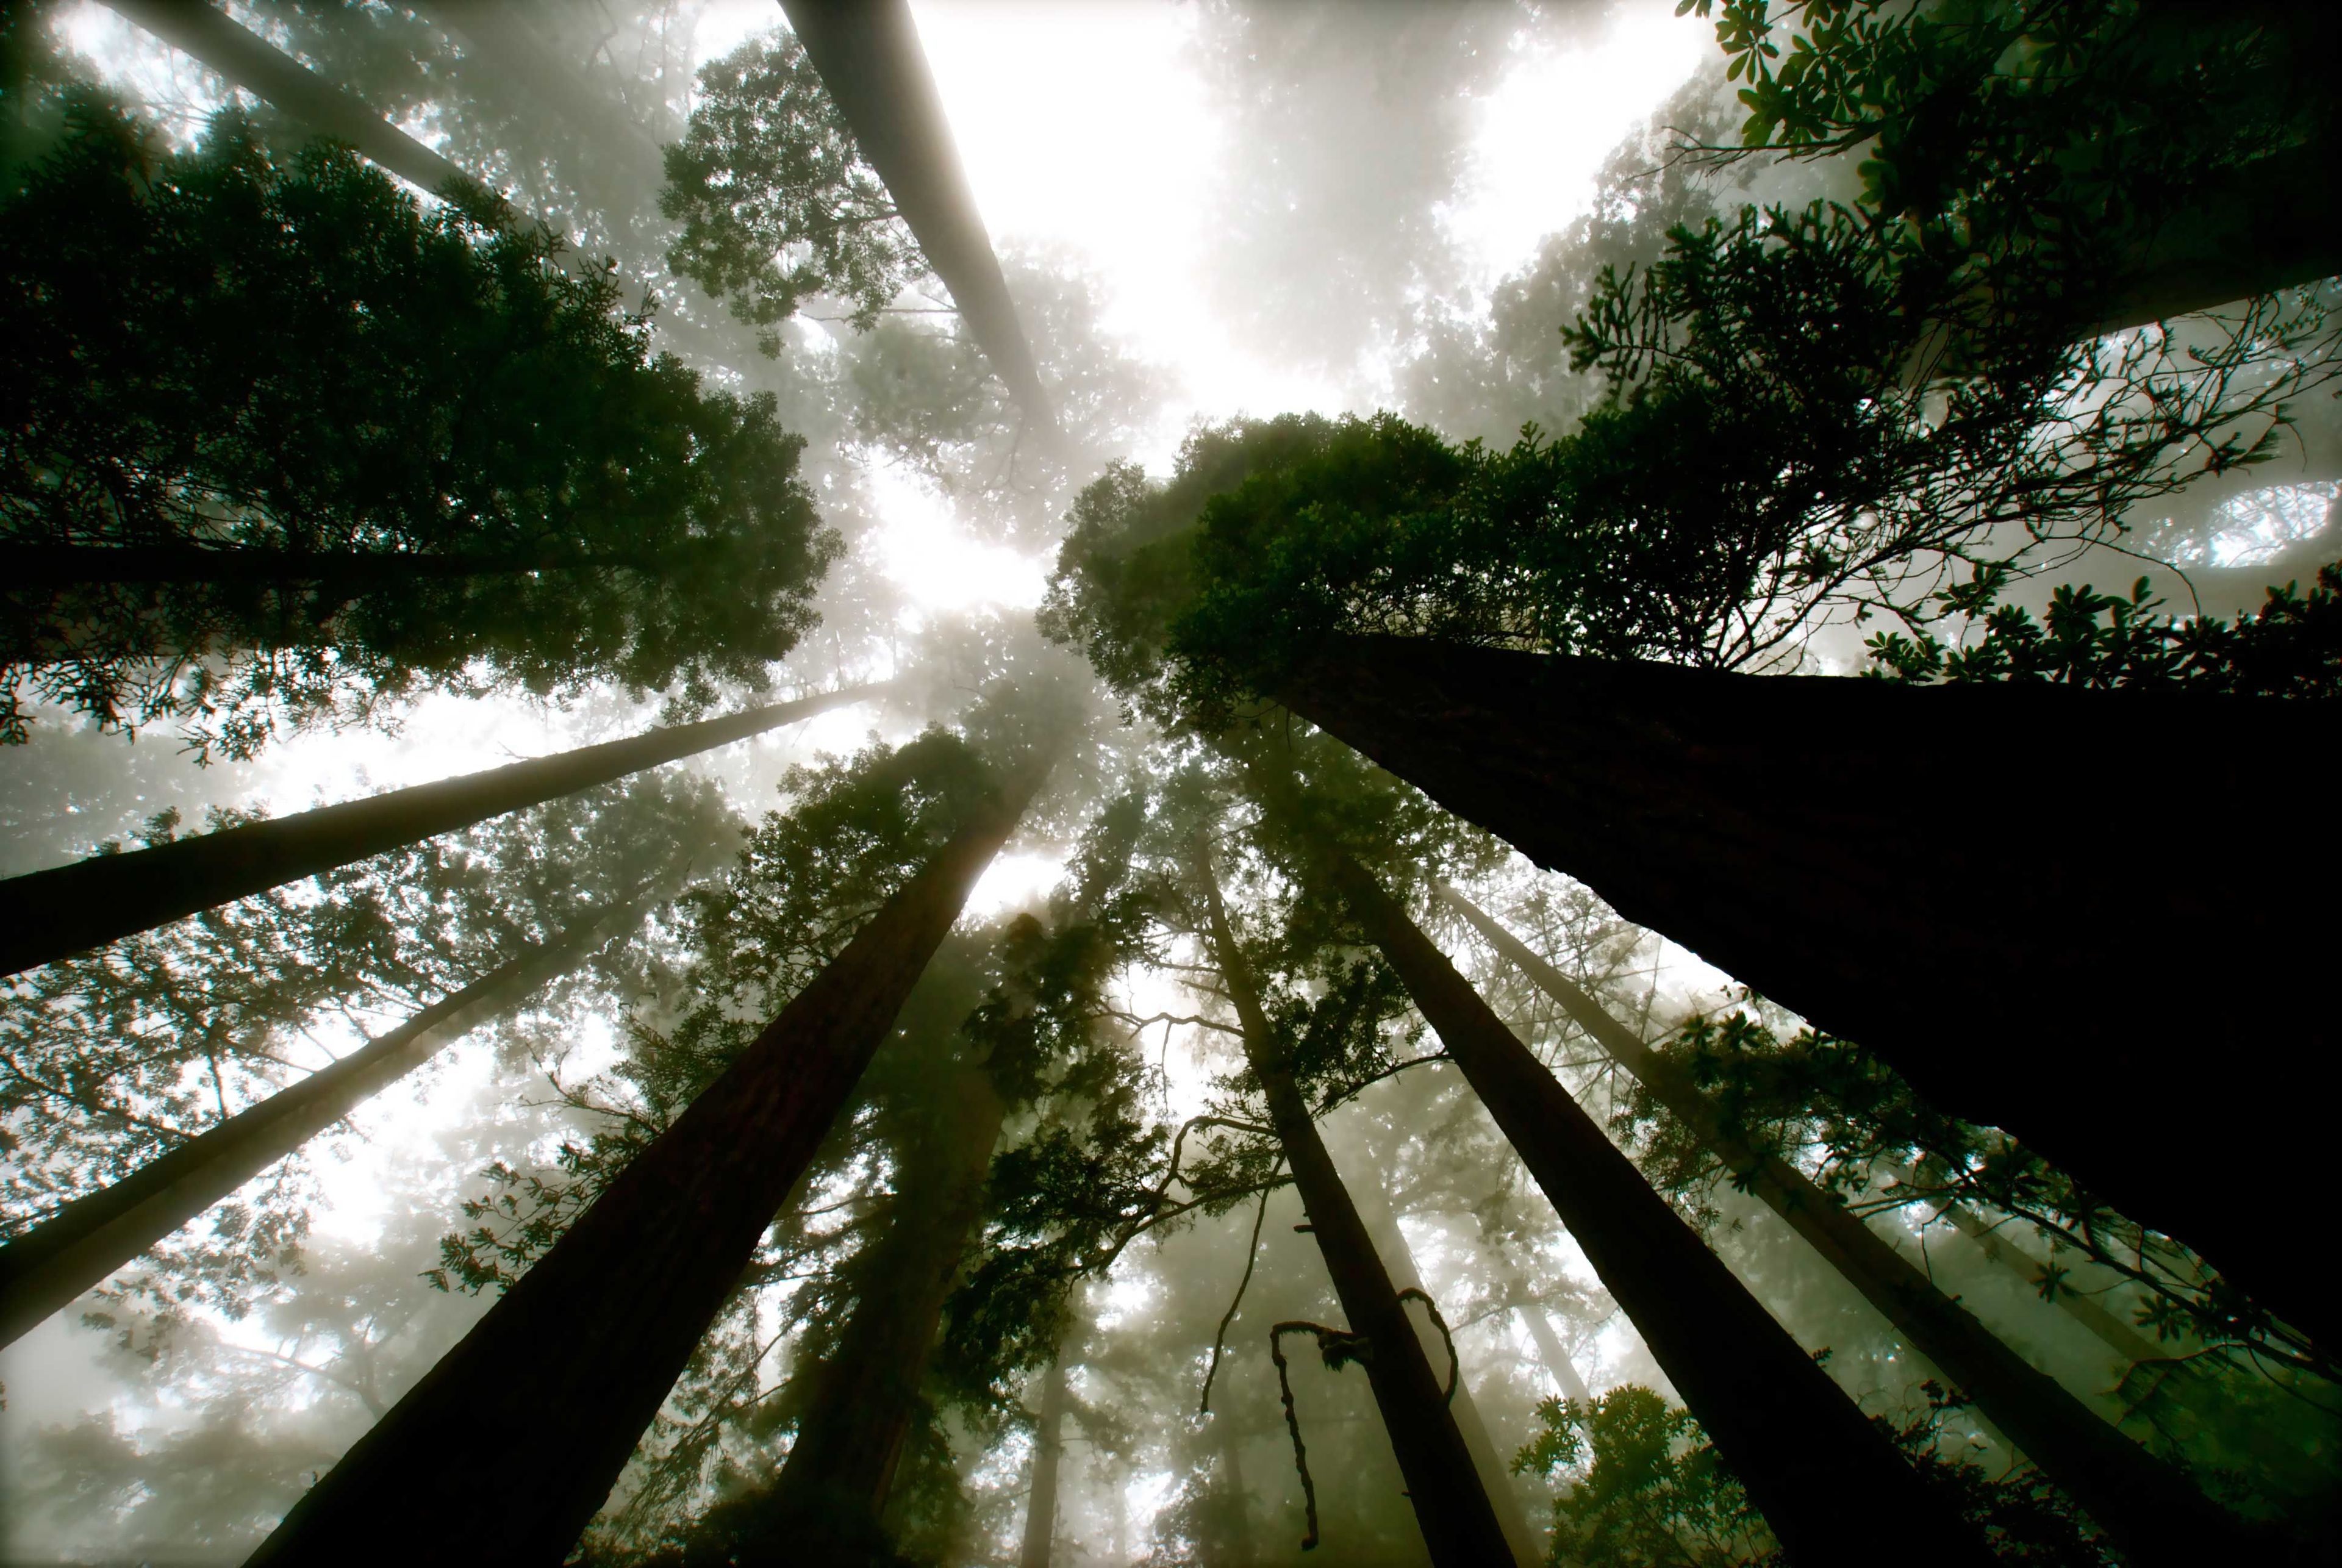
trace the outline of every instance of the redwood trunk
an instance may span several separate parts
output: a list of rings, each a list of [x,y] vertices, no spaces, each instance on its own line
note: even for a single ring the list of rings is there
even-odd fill
[[[1881,1541],[1897,1541],[1902,1559],[1918,1564],[1986,1564],[1991,1558],[1947,1496],[1930,1488],[1811,1357],[1765,1310],[1371,877],[1343,857],[1337,872],[1341,891],[1595,1268],[1799,1568],[1876,1564]]]
[[[621,740],[125,853],[103,855],[0,881],[0,974],[17,973],[271,888],[784,725],[875,695],[882,687],[863,685],[697,723],[668,726]]]
[[[548,1253],[294,1508],[250,1561],[251,1565],[427,1560],[460,1541],[467,1558],[520,1568],[555,1568],[608,1493],[637,1440],[751,1261],[759,1240],[843,1107],[965,902],[1036,792],[1046,769],[1028,766],[904,886],[710,1087],[615,1181]]]
[[[583,962],[617,930],[639,919],[646,905],[639,901],[612,910],[515,959],[429,1007],[349,1055],[225,1120],[112,1185],[75,1201],[0,1251],[0,1346],[14,1340],[243,1185],[475,1027],[515,1006],[536,989]]]
[[[1062,1344],[1046,1374],[1036,1434],[1032,1479],[1017,1568],[1050,1568],[1056,1532],[1064,1422],[1068,1398],[1064,1354],[1069,1344]]]
[[[1844,1205],[1784,1161],[1759,1154],[1727,1130],[1716,1108],[1679,1067],[1653,1053],[1637,1035],[1489,915],[1452,889],[1443,889],[1446,899],[1715,1154],[1743,1187],[1777,1213],[2053,1482],[2082,1506],[2137,1568],[2190,1568],[2204,1562],[2242,1560],[2258,1554],[2240,1523],[2203,1495],[2188,1476],[2150,1454],[2092,1412],[2060,1383],[2026,1361]]]
[[[2179,870],[2158,864],[2173,832],[2167,802],[2320,800],[2342,764],[2342,713],[2334,703],[2013,684],[1910,688],[1866,680],[1740,674],[1542,655],[1381,637],[1342,640],[1276,694],[1290,707],[1544,865],[1582,880],[1628,920],[1660,932],[1824,1029],[1872,1049],[1946,1113],[2007,1130],[2125,1214],[2193,1247],[2240,1288],[2330,1347],[2342,1315],[2287,1206],[2267,1202],[2269,1190],[2317,1190],[2337,1079],[2332,1014],[2314,980],[2342,936],[2334,902],[2279,897],[2254,839],[2239,834],[2227,862]],[[2253,1159],[2238,1160],[2225,1141],[2153,1138],[2206,1059],[2245,1063],[2282,1091],[2255,1099]],[[2262,984],[2248,999],[2198,977],[2246,953]],[[2006,766],[1962,765],[1984,744]]]
[[[1459,1432],[1503,1528],[1514,1559],[1523,1568],[1536,1568],[1546,1555],[1511,1483],[1506,1456],[1499,1454],[1467,1382],[1461,1373],[1450,1404]],[[1396,1290],[1426,1290],[1399,1222],[1378,1180],[1362,1184],[1359,1207]],[[1427,1355],[1445,1359],[1445,1345],[1435,1350],[1424,1334],[1437,1334],[1426,1322],[1417,1335]]]
[[[918,1409],[920,1388],[950,1292],[980,1221],[985,1177],[1007,1108],[981,1068],[964,1068],[938,1091],[952,1103],[946,1128],[936,1141],[905,1151],[888,1226],[862,1269],[862,1290],[835,1353],[814,1373],[814,1390],[785,1465],[758,1516],[760,1527],[781,1538],[790,1532],[836,1530],[874,1536]]]
[[[1261,1084],[1269,1114],[1351,1333],[1366,1337],[1371,1353],[1362,1359],[1433,1563],[1440,1568],[1478,1568],[1510,1560],[1510,1548],[1429,1361],[1288,1067],[1277,1055],[1258,991],[1228,924],[1217,885],[1206,860],[1198,868],[1210,914],[1209,944],[1237,1012],[1246,1058]]]

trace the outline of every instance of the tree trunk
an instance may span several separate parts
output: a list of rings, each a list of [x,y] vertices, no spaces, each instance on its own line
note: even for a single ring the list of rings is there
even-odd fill
[[[476,188],[479,184],[455,165],[392,125],[359,98],[248,31],[205,0],[105,0],[109,9],[319,132],[347,144],[377,165],[425,191],[439,192],[455,184]]]
[[[650,903],[644,899],[613,908],[500,966],[332,1064],[218,1124],[107,1187],[75,1200],[0,1251],[0,1346],[14,1340],[276,1163],[471,1030],[514,1007],[543,985],[580,964],[616,933],[638,922]]]
[[[439,27],[459,39],[466,50],[566,121],[573,131],[603,147],[616,169],[596,183],[607,186],[609,198],[602,203],[615,218],[636,215],[664,183],[664,161],[658,142],[634,121],[627,105],[586,77],[537,36],[522,15],[505,7],[452,0],[431,0],[415,7]]]
[[[1653,1053],[1636,1034],[1459,892],[1443,887],[1444,898],[1720,1159],[1739,1187],[1755,1194],[1793,1228],[2050,1480],[2080,1504],[2138,1568],[2185,1568],[2208,1561],[2244,1560],[2257,1554],[2242,1523],[2205,1496],[2187,1475],[2148,1453],[2048,1375],[2027,1363],[1843,1204],[1784,1161],[1761,1154],[1727,1130],[1720,1112],[1679,1067]]]
[[[1214,1568],[1254,1568],[1257,1562],[1250,1511],[1250,1495],[1242,1467],[1242,1444],[1231,1418],[1216,1414],[1211,1418],[1217,1443],[1218,1469],[1214,1483],[1221,1504],[1217,1522],[1224,1527],[1212,1543],[1225,1553],[1211,1560]]]
[[[781,1012],[741,1056],[614,1182],[540,1262],[293,1509],[249,1563],[338,1564],[356,1556],[419,1562],[460,1541],[470,1559],[526,1568],[557,1565],[617,1478],[636,1442],[752,1259],[757,1243],[851,1094],[913,987],[1046,774],[1046,764],[1025,765]],[[492,1483],[525,1459],[517,1482]]]
[[[1036,1433],[1031,1484],[1017,1568],[1050,1568],[1056,1524],[1063,1425],[1068,1399],[1064,1354],[1071,1348],[1070,1336],[1050,1365],[1046,1377]]]
[[[1256,984],[1233,934],[1207,855],[1199,847],[1197,874],[1209,913],[1208,945],[1236,1010],[1247,1060],[1261,1084],[1269,1114],[1351,1333],[1365,1337],[1371,1353],[1361,1358],[1433,1562],[1441,1568],[1481,1568],[1510,1559],[1510,1548],[1423,1346],[1327,1150],[1289,1068],[1277,1053]]]
[[[809,1534],[840,1532],[856,1541],[878,1539],[879,1521],[919,1405],[920,1389],[947,1300],[981,1218],[985,1179],[1007,1108],[980,1067],[962,1066],[938,1090],[948,1113],[936,1138],[905,1150],[886,1231],[857,1270],[863,1284],[836,1353],[814,1373],[814,1387],[786,1462],[767,1497],[756,1507],[752,1536],[787,1553],[805,1553]]]
[[[1981,1539],[1960,1518],[1950,1498],[1929,1487],[1843,1393],[1656,1192],[1561,1084],[1525,1047],[1371,876],[1344,855],[1328,858],[1337,888],[1520,1156],[1682,1397],[1800,1568],[1876,1563],[1881,1541],[1894,1540],[1914,1563],[1977,1564],[1990,1562]]]
[[[1822,1028],[1876,1051],[1944,1112],[2009,1131],[2120,1212],[2194,1248],[2239,1288],[2330,1347],[2342,1314],[2278,1190],[2317,1190],[2337,1078],[2332,1015],[2314,979],[2342,939],[2333,902],[2279,897],[2250,838],[2194,876],[2131,871],[2170,836],[2167,801],[2320,800],[2342,764],[2342,715],[2332,703],[2014,684],[1911,688],[1857,679],[1752,675],[1486,650],[1418,639],[1341,639],[1275,694],[1290,707],[1544,865],[1582,880],[1626,919],[1662,933]],[[2223,1142],[2147,1137],[2207,1058],[2250,1063],[2286,1091],[2255,1099],[2252,1160],[2238,1160]],[[2240,952],[2268,982],[2241,1006],[2231,986],[2173,981]],[[2002,769],[1958,766],[1962,747],[1989,739]]]
[[[885,182],[896,207],[1005,388],[1045,433],[1060,440],[1054,407],[1039,379],[1030,347],[962,166],[906,0],[783,0],[783,10],[870,165]]]
[[[1517,1305],[1515,1310],[1521,1314],[1539,1352],[1540,1358],[1559,1386],[1563,1397],[1583,1403],[1590,1403],[1595,1396],[1576,1369],[1540,1304],[1531,1302]]]
[[[659,728],[636,736],[121,854],[106,854],[0,881],[0,975],[31,968],[269,888],[435,836],[872,697],[885,687],[873,685],[841,690],[710,720]]]
[[[1511,1483],[1508,1465],[1496,1448],[1466,1378],[1460,1375],[1449,1407],[1519,1568],[1537,1568],[1545,1554]],[[1396,1215],[1379,1180],[1370,1180],[1356,1187],[1358,1209],[1380,1256],[1385,1260],[1395,1290],[1426,1289]],[[1445,1349],[1424,1340],[1427,1323],[1416,1333],[1426,1357],[1445,1358]]]

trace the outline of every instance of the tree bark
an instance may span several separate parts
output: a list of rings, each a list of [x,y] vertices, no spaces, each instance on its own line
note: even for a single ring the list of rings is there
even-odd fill
[[[527,1568],[558,1564],[621,1472],[637,1440],[753,1257],[757,1243],[843,1108],[920,975],[1046,774],[1046,763],[1026,764],[877,914],[709,1088],[615,1181],[541,1261],[295,1506],[250,1561],[251,1565],[425,1560],[459,1540],[471,1559]]]
[[[106,854],[0,881],[0,974],[17,973],[293,881],[561,796],[869,698],[886,688],[871,685],[836,691],[697,723],[662,727],[636,736],[125,853]]]
[[[783,0],[782,8],[869,164],[884,181],[905,221],[1002,384],[1043,431],[1057,438],[1056,418],[966,179],[906,0]]]
[[[1449,1407],[1519,1568],[1538,1568],[1546,1555],[1511,1483],[1509,1468],[1497,1450],[1470,1388],[1469,1379],[1461,1374]],[[1360,1214],[1397,1291],[1426,1289],[1396,1215],[1378,1178],[1363,1183],[1356,1189]],[[1417,1337],[1426,1357],[1445,1357],[1445,1346],[1436,1350],[1425,1337],[1427,1323],[1418,1328]]]
[[[1505,1134],[1657,1362],[1800,1568],[1876,1563],[1881,1541],[1894,1540],[1914,1563],[1979,1564],[1991,1561],[1980,1538],[1960,1518],[1950,1499],[1929,1487],[1826,1373],[1764,1309],[1372,878],[1345,854],[1326,858],[1331,879]]]
[[[575,967],[617,932],[639,922],[650,903],[642,899],[615,907],[500,966],[340,1060],[220,1123],[103,1190],[84,1195],[0,1250],[0,1346],[16,1338],[235,1191],[478,1025],[509,1010],[545,984]]]
[[[1036,1435],[1031,1484],[1017,1568],[1050,1568],[1056,1533],[1063,1427],[1068,1400],[1065,1355],[1071,1343],[1063,1343],[1046,1376]]]
[[[2138,1568],[2187,1568],[2208,1561],[2242,1560],[2260,1554],[2242,1523],[2206,1496],[2188,1475],[2145,1451],[2044,1372],[2027,1363],[1843,1204],[1785,1161],[1760,1154],[1728,1130],[1719,1111],[1679,1067],[1653,1053],[1633,1031],[1460,893],[1443,886],[1441,895],[1716,1154],[1738,1184],[1777,1213],[2056,1484],[2080,1504]]]
[[[1595,1398],[1551,1324],[1541,1305],[1533,1302],[1518,1305],[1514,1309],[1523,1316],[1545,1365],[1559,1385],[1563,1397],[1586,1404]]]
[[[774,1546],[805,1551],[806,1532],[846,1531],[857,1539],[875,1536],[918,1408],[920,1389],[947,1300],[981,1218],[985,1177],[1007,1108],[980,1067],[962,1066],[938,1091],[948,1110],[936,1139],[906,1150],[886,1232],[874,1245],[850,1321],[833,1355],[814,1373],[814,1388],[787,1460],[750,1528]]]
[[[2280,897],[2248,837],[2190,878],[2129,872],[2170,834],[2167,801],[2320,800],[2342,764],[2342,718],[2332,703],[2014,684],[1912,688],[1858,679],[1747,675],[1376,637],[1338,640],[1272,694],[1449,808],[1592,888],[1626,918],[1663,934],[1824,1029],[1872,1049],[1946,1113],[2007,1130],[2120,1212],[2194,1248],[2234,1283],[2326,1345],[2342,1343],[2342,1314],[2278,1190],[2317,1190],[2337,1079],[2332,1013],[2313,980],[2342,937],[2333,902]],[[2253,1064],[2287,1091],[2255,1098],[2252,1160],[2237,1160],[2223,1141],[2147,1138],[2207,1057]],[[2243,1005],[2231,987],[2172,980],[2242,952],[2268,983]],[[2009,764],[1996,773],[1958,765],[1960,747],[1987,741]]]
[[[205,0],[105,0],[107,8],[317,131],[345,143],[375,164],[424,190],[436,193],[455,185],[478,189],[478,182],[452,162],[400,131],[353,94],[274,47]]]
[[[1286,1064],[1277,1053],[1257,986],[1235,939],[1207,854],[1199,846],[1196,873],[1209,914],[1206,942],[1237,1012],[1246,1058],[1261,1084],[1270,1117],[1351,1332],[1366,1339],[1370,1353],[1362,1359],[1433,1563],[1442,1568],[1480,1568],[1510,1559],[1510,1547],[1422,1344]]]

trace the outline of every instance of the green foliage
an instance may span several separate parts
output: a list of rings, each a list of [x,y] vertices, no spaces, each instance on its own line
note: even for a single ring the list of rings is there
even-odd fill
[[[1646,1388],[1626,1383],[1590,1402],[1548,1398],[1537,1408],[1542,1428],[1514,1459],[1514,1471],[1564,1478],[1568,1487],[1556,1501],[1549,1563],[1611,1563],[1622,1568],[1777,1568],[1787,1560],[1743,1488],[1688,1413]],[[1959,1403],[1930,1383],[1928,1410],[1899,1429],[1877,1421],[1909,1461],[1955,1498],[1961,1513],[1980,1527],[1997,1561],[2054,1568],[2107,1568],[2117,1561],[2089,1535],[2085,1521],[2026,1464],[1995,1477],[1937,1452],[1940,1425]]]
[[[866,162],[796,36],[776,28],[701,68],[699,94],[684,140],[666,148],[662,213],[683,226],[668,255],[669,265],[728,304],[735,316],[759,328],[759,343],[767,355],[779,353],[778,327],[810,297],[823,295],[850,303],[856,327],[867,332],[908,282],[926,272],[924,260],[883,182]]]
[[[2270,587],[2263,608],[2231,624],[2221,617],[2157,615],[2161,601],[2148,597],[2147,578],[2137,579],[2127,599],[2098,594],[2089,584],[2058,586],[2038,624],[2024,607],[1992,604],[2001,585],[2000,574],[1984,573],[1973,583],[1935,595],[1943,613],[1982,624],[1982,636],[1948,646],[1922,625],[1911,638],[1895,632],[1876,634],[1865,644],[1872,660],[1865,674],[1902,683],[2047,682],[2103,688],[2142,687],[2226,694],[2310,697],[2342,696],[2342,565],[2327,565],[2305,598],[2292,583]]]
[[[26,695],[66,704],[112,727],[186,720],[195,744],[248,756],[279,724],[356,719],[414,690],[509,684],[548,694],[608,682],[705,706],[726,681],[759,686],[811,622],[810,593],[839,546],[819,524],[771,399],[704,391],[696,373],[648,353],[644,318],[622,314],[607,269],[563,270],[558,242],[472,193],[429,210],[355,155],[321,143],[279,157],[228,115],[190,152],[164,154],[138,125],[86,91],[73,93],[57,145],[0,191],[0,556],[11,564],[0,618],[0,739],[24,739]]]

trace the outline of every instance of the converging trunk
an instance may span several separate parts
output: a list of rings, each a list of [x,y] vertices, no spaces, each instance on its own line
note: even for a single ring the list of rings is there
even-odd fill
[[[1934,1564],[1984,1564],[1991,1560],[1978,1534],[1962,1521],[1951,1497],[1933,1490],[1655,1190],[1554,1076],[1525,1047],[1367,872],[1338,853],[1326,858],[1336,885],[1486,1107],[1679,1393],[1800,1568],[1875,1564],[1882,1541],[1894,1540],[1906,1561]]]
[[[322,1132],[476,1026],[515,1007],[545,984],[575,967],[612,936],[639,922],[649,903],[637,901],[612,908],[500,966],[340,1060],[220,1123],[101,1191],[85,1194],[0,1250],[0,1345],[7,1344]]]
[[[1047,772],[1041,762],[1024,765],[777,1015],[742,1054],[616,1180],[450,1353],[293,1508],[250,1563],[341,1563],[356,1557],[419,1562],[459,1540],[470,1558],[521,1567],[557,1565],[615,1482],[637,1440],[739,1280],[763,1234],[844,1106],[980,876],[1012,831]],[[524,1452],[532,1461],[516,1481],[488,1483]]]
[[[1054,1550],[1065,1416],[1069,1401],[1065,1360],[1070,1346],[1070,1333],[1045,1374],[1042,1401],[1035,1437],[1033,1465],[1026,1513],[1018,1559],[1018,1568],[1050,1568]]]
[[[887,687],[866,684],[709,720],[654,729],[641,735],[131,851],[0,880],[0,974],[17,973],[265,890],[810,717],[832,709],[869,700]]]
[[[1007,1107],[981,1067],[962,1066],[937,1090],[948,1108],[933,1140],[904,1151],[886,1233],[854,1266],[862,1283],[847,1326],[833,1355],[811,1373],[815,1383],[786,1462],[769,1493],[755,1506],[747,1538],[753,1544],[806,1554],[812,1543],[837,1533],[856,1542],[879,1539],[879,1521],[918,1410],[920,1388],[948,1297],[981,1219],[984,1182]]]
[[[1515,1561],[1523,1568],[1536,1568],[1546,1555],[1511,1483],[1506,1456],[1500,1454],[1472,1392],[1469,1380],[1460,1374],[1449,1405],[1459,1432],[1503,1528]],[[1358,1208],[1369,1234],[1386,1265],[1395,1289],[1426,1291],[1406,1235],[1379,1181],[1370,1179],[1355,1188]],[[1424,1344],[1426,1356],[1434,1353],[1429,1343]]]
[[[2156,1458],[2094,1413],[2056,1380],[2027,1363],[1843,1204],[1783,1160],[1761,1154],[1727,1130],[1717,1109],[1680,1068],[1652,1052],[1634,1032],[1457,891],[1443,887],[1445,899],[1714,1153],[1740,1185],[1777,1213],[1957,1387],[1974,1400],[1977,1410],[2085,1510],[2138,1568],[2185,1568],[2208,1561],[2241,1560],[2257,1554],[2244,1523],[2207,1498],[2186,1473]]]
[[[2146,870],[2170,836],[2168,804],[2321,799],[2342,761],[2342,720],[2332,703],[2013,684],[1908,688],[1859,679],[1746,675],[1379,638],[1342,639],[1274,694],[1288,706],[1545,866],[1577,877],[1629,920],[1661,933],[1825,1029],[1872,1049],[1946,1113],[2007,1130],[2122,1213],[2194,1248],[2242,1290],[2330,1347],[2342,1316],[2292,1213],[2266,1193],[2322,1182],[2327,1111],[2338,1086],[2331,1018],[2315,979],[2341,935],[2333,903],[2239,892],[2267,882],[2267,864],[2248,834],[2189,872]],[[2257,1101],[2253,1159],[2239,1161],[2224,1143],[2140,1139],[2207,1058],[2252,1062],[2287,1091]],[[2246,1007],[2221,985],[2172,983],[2231,953],[2248,953],[2272,982]],[[2003,766],[1961,765],[1986,744]]]
[[[1371,1353],[1361,1358],[1433,1562],[1441,1568],[1479,1568],[1510,1559],[1511,1549],[1416,1332],[1325,1144],[1288,1066],[1277,1053],[1257,986],[1234,935],[1207,855],[1198,850],[1196,874],[1209,911],[1208,946],[1236,1010],[1247,1061],[1261,1084],[1268,1112],[1351,1333],[1366,1338]]]

